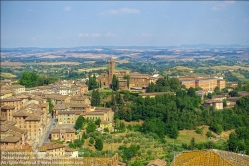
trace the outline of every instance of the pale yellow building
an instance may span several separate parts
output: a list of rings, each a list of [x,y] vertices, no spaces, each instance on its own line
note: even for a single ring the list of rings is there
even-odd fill
[[[45,156],[49,157],[48,156],[54,157],[59,156],[64,156],[65,154],[65,145],[52,142],[48,143],[44,143],[41,147],[38,148],[38,152],[45,152]]]
[[[56,128],[52,130],[50,134],[51,134],[51,140],[59,140],[63,141],[68,142],[74,141],[77,137],[77,135],[75,135],[76,130],[75,129],[65,128],[62,129]]]
[[[211,107],[212,106],[217,110],[219,110],[223,109],[223,101],[217,100],[205,100],[204,102],[204,106],[207,107]]]
[[[219,89],[224,89],[226,86],[226,81],[222,79],[217,78],[205,77],[186,76],[180,76],[182,77],[178,77],[178,79],[180,83],[180,85],[185,85],[187,89],[188,88],[191,88],[189,87],[195,88],[199,87],[203,89],[205,91],[212,91],[217,87],[221,88]]]

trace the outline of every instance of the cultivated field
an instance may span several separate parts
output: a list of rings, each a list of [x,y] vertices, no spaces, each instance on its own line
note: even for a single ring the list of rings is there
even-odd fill
[[[84,58],[99,59],[107,59],[105,58],[110,59],[111,57],[115,59],[118,57],[114,55],[104,54],[94,54],[88,53],[86,54],[76,54],[66,55],[66,57],[71,57],[80,58]]]
[[[173,68],[170,70],[175,70],[179,72],[193,71],[194,69],[187,67],[181,66],[177,66]]]
[[[105,66],[101,67],[91,68],[86,68],[78,69],[78,72],[87,72],[96,70],[107,69],[107,67]]]
[[[78,65],[82,63],[76,62],[71,62],[67,61],[69,62],[65,61],[67,62],[40,62],[39,65]]]
[[[61,56],[49,55],[41,57],[44,58],[48,58],[52,59],[59,58],[63,58]]]
[[[4,61],[6,62],[1,62],[0,65],[3,67],[9,67],[7,66],[11,67],[12,66],[19,67],[23,65],[25,65],[21,62],[12,62]]]
[[[10,73],[2,72],[0,73],[2,77],[7,78],[15,78],[17,76]]]
[[[246,77],[244,75],[239,73],[240,72],[231,72],[233,75],[239,78],[244,79]]]
[[[127,60],[117,60],[114,62],[122,64],[125,63],[129,63],[129,61]]]
[[[221,66],[215,66],[211,67],[212,69],[221,70],[236,70],[241,69],[249,71],[249,67],[235,66],[227,66],[223,65]]]

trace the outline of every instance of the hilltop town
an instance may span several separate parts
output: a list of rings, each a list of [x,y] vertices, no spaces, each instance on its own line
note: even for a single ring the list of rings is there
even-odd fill
[[[108,69],[99,74],[90,76],[83,79],[67,80],[59,79],[53,83],[43,86],[37,86],[28,88],[10,80],[1,80],[1,150],[6,150],[8,151],[17,150],[33,152],[39,152],[39,156],[55,157],[59,156],[77,158],[82,162],[95,163],[100,161],[94,160],[90,162],[90,158],[82,158],[90,155],[84,155],[90,151],[81,147],[89,147],[92,151],[105,149],[104,156],[95,154],[100,158],[101,162],[112,163],[111,165],[121,165],[130,160],[123,151],[118,158],[118,151],[128,147],[120,146],[117,151],[112,151],[112,144],[120,143],[125,144],[128,140],[124,139],[121,133],[126,133],[126,137],[129,138],[129,132],[136,134],[139,131],[146,133],[150,132],[155,134],[153,140],[159,136],[158,145],[165,146],[159,141],[165,142],[164,136],[167,135],[172,139],[176,139],[179,134],[179,129],[190,129],[194,128],[192,123],[197,123],[197,133],[203,133],[203,130],[207,131],[207,137],[201,134],[203,138],[214,141],[221,140],[221,133],[226,129],[217,123],[212,122],[209,130],[203,126],[210,122],[185,122],[180,118],[185,125],[177,124],[178,127],[175,126],[177,121],[169,120],[173,113],[167,113],[166,129],[159,131],[155,128],[151,128],[147,125],[154,125],[153,119],[163,126],[162,122],[153,118],[158,116],[153,114],[152,110],[157,111],[152,105],[162,102],[159,100],[165,100],[164,105],[173,100],[182,100],[184,97],[191,106],[184,106],[184,101],[175,104],[182,104],[176,107],[180,110],[195,110],[200,108],[204,114],[207,110],[218,113],[219,110],[227,111],[236,105],[238,110],[241,106],[237,103],[248,99],[249,94],[248,89],[248,84],[234,83],[227,82],[221,77],[185,76],[165,76],[158,74],[143,74],[126,70],[116,70],[115,60],[111,58],[108,62]],[[132,157],[139,156],[138,152],[140,148],[141,144],[134,144],[132,140],[130,147],[137,145],[137,149]],[[158,162],[166,166],[166,160],[151,160],[151,164]],[[130,121],[138,121],[144,120],[142,126],[140,122],[133,125],[129,124]],[[141,110],[139,107],[145,104],[148,108]],[[152,121],[148,121],[147,117],[151,117]],[[166,109],[162,104],[159,108]],[[136,112],[143,112],[138,116]],[[146,152],[150,156],[150,149]],[[112,137],[113,134],[120,138]],[[171,123],[174,127],[168,127]],[[229,131],[232,127],[227,127]],[[131,109],[138,110],[135,112]],[[183,147],[188,145],[182,144]],[[150,147],[142,147],[146,149]],[[240,162],[245,162],[244,159]]]

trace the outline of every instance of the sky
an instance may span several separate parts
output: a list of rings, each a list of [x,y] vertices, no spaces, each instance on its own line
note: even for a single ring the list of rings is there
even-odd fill
[[[43,47],[50,48],[67,47],[90,46],[176,46],[184,44],[214,44],[224,45],[237,44],[249,46],[249,1],[147,1],[56,1],[1,1],[1,48],[28,47]]]

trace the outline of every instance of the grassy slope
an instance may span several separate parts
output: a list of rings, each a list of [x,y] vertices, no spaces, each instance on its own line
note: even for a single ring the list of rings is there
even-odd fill
[[[10,73],[2,72],[1,72],[1,76],[5,78],[15,78],[17,76]]]

